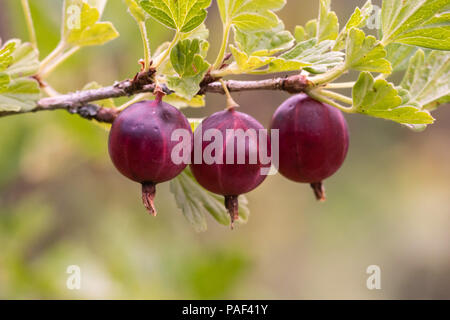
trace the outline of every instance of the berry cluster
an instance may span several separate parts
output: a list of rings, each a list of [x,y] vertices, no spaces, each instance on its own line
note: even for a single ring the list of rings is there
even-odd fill
[[[237,111],[232,107],[212,115],[205,119],[193,134],[188,120],[179,110],[161,100],[161,94],[153,101],[144,101],[133,104],[122,112],[113,123],[109,138],[109,153],[116,168],[126,177],[142,184],[142,196],[144,204],[151,214],[157,215],[153,204],[156,184],[173,179],[186,168],[187,163],[176,163],[171,160],[171,155],[178,142],[171,138],[173,132],[178,129],[188,130],[191,141],[190,147],[196,143],[200,143],[202,152],[214,142],[202,140],[202,134],[197,134],[199,130],[215,130],[224,136],[223,151],[219,156],[222,160],[217,163],[191,162],[190,166],[193,174],[199,184],[209,191],[225,196],[225,205],[231,217],[232,224],[238,217],[238,196],[253,190],[265,180],[266,175],[261,174],[261,169],[270,167],[270,163],[264,163],[259,156],[259,149],[263,147],[270,151],[270,137],[265,138],[267,145],[262,146],[261,141],[251,136],[246,140],[243,154],[244,162],[237,161],[238,153],[235,137],[229,138],[229,130],[264,130],[263,126],[251,116]],[[276,111],[271,122],[271,130],[279,130],[279,157],[278,170],[286,178],[298,182],[311,184],[316,196],[320,201],[325,199],[322,181],[332,175],[342,166],[348,150],[349,138],[347,123],[341,112],[337,109],[313,99],[304,93],[288,98]],[[258,154],[254,161],[249,161],[252,152]],[[190,156],[194,159],[194,151],[192,147]]]

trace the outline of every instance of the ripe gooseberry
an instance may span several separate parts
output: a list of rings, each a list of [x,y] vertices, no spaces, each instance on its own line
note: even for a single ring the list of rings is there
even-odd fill
[[[324,103],[315,100],[305,94],[299,94],[287,99],[276,111],[272,120],[271,129],[279,129],[279,172],[287,178],[296,182],[310,183],[318,200],[325,201],[325,194],[322,181],[332,175],[342,166],[348,150],[349,140],[348,126],[341,111]]]
[[[109,153],[113,163],[120,173],[132,180],[142,184],[142,200],[150,214],[157,215],[154,205],[155,189],[156,184],[173,179],[185,169],[187,163],[175,164],[171,158],[172,150],[180,141],[172,141],[171,136],[175,129],[185,129],[191,136],[192,144],[192,131],[189,123],[185,116],[177,109],[171,105],[161,101],[162,94],[157,94],[155,101],[141,101],[130,106],[121,112],[112,125],[109,137]]]
[[[201,186],[210,191],[225,197],[225,205],[230,215],[232,229],[235,221],[239,218],[238,207],[238,196],[250,192],[262,183],[266,177],[262,172],[261,168],[270,168],[270,158],[264,165],[260,153],[261,143],[265,143],[268,151],[270,144],[269,138],[265,129],[257,120],[246,114],[236,111],[233,107],[214,114],[205,119],[195,131],[194,138],[193,162],[191,166],[192,173]],[[219,145],[216,150],[211,151],[211,155],[217,160],[213,163],[207,163],[204,158],[206,150],[210,150],[213,144]],[[206,137],[209,132],[218,133],[213,137]],[[199,156],[194,155],[198,149],[202,152]],[[224,137],[219,142],[217,137]],[[196,147],[200,145],[201,149]],[[203,158],[199,160],[200,155]]]

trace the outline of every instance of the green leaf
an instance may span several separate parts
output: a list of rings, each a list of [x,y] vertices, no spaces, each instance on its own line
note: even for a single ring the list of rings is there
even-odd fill
[[[296,26],[295,29],[294,35],[295,39],[297,42],[301,42],[307,40],[307,36],[305,28],[301,26]]]
[[[35,80],[23,78],[19,78],[10,82],[8,87],[0,91],[0,111],[8,111],[23,112],[28,111],[32,109],[36,106],[36,101],[39,99],[40,95],[39,85]]]
[[[5,73],[0,73],[0,93],[8,88],[8,87],[10,83],[11,79],[9,75]]]
[[[267,30],[252,32],[245,32],[236,27],[235,41],[241,51],[245,52],[247,55],[260,56],[270,56],[288,49],[292,47],[295,41],[293,35],[288,31],[284,30],[284,24],[280,23],[278,26],[271,30]]]
[[[194,30],[188,33],[183,33],[181,36],[181,40],[191,39],[206,40],[209,36],[209,31],[204,24],[202,24]],[[166,59],[160,66],[158,69],[158,73],[167,76],[176,76],[177,74],[172,65],[170,59]],[[170,47],[170,42],[165,42],[159,46],[155,51],[153,56],[156,58],[166,50]],[[209,48],[209,43],[208,45],[205,40],[200,47],[200,55],[205,59]]]
[[[204,107],[205,105],[205,97],[202,95],[197,95],[190,100],[186,99],[175,94],[172,94],[164,96],[163,101],[169,103],[174,106],[178,108],[195,107],[193,108]]]
[[[331,0],[320,0],[320,5],[319,18],[317,24],[317,38],[319,42],[326,40],[334,40],[338,37],[339,29],[339,25],[338,18],[335,12],[331,11],[330,6],[331,8]]]
[[[349,31],[353,28],[359,28],[361,29],[365,27],[373,11],[373,6],[370,0],[368,0],[365,5],[361,8],[357,7],[344,28],[339,35],[336,41],[336,44],[334,50],[341,50],[345,48],[345,44]]]
[[[35,107],[36,103],[40,96],[40,92],[38,82],[29,77],[37,73],[39,67],[38,54],[31,44],[27,43],[22,44],[20,40],[14,39],[5,43],[0,50],[0,111],[28,111]]]
[[[16,39],[13,39],[8,41],[0,51],[0,70],[8,74],[11,78],[15,78],[31,76],[37,73],[39,66],[38,55],[36,51],[30,43],[26,43],[22,44],[20,40]],[[2,51],[4,53],[2,59]]]
[[[119,35],[117,31],[110,22],[99,22],[100,16],[100,12],[96,7],[92,7],[87,3],[80,0],[65,0],[64,30],[63,35],[66,43],[76,46],[91,46],[104,44],[118,37]]]
[[[177,74],[176,76],[169,76],[167,84],[169,88],[175,91],[180,96],[188,100],[190,100],[197,94],[200,89],[199,85],[210,66],[209,62],[206,62],[202,53],[206,52],[209,45],[208,42],[197,39],[186,39],[178,42],[171,52],[170,59],[173,68]]]
[[[313,20],[308,21],[305,27],[300,26],[296,26],[295,29],[295,38],[297,42],[302,42],[316,37],[317,33],[317,19],[313,19]]]
[[[177,177],[170,182],[170,188],[175,197],[176,202],[178,206],[182,211],[187,220],[192,224],[197,231],[205,231],[207,228],[206,217],[208,214],[221,224],[226,225],[230,225],[230,217],[224,205],[224,197],[212,193],[202,188],[195,180],[189,168],[187,168]],[[248,202],[245,196],[239,196],[239,214],[240,218],[235,222],[239,223],[243,223],[247,222],[249,215],[249,211],[247,206]]]
[[[205,70],[209,67],[209,64],[205,62],[203,57],[200,53],[207,51],[209,44],[208,42],[197,39],[186,39],[177,43],[171,52],[170,60],[174,69],[180,77],[188,76],[192,76],[197,74]]]
[[[450,103],[450,94],[446,96],[445,96],[426,105],[423,108],[427,110],[432,111],[436,109],[438,107],[443,104],[447,104]]]
[[[300,61],[294,60],[288,60],[281,58],[274,58],[269,64],[269,68],[265,71],[268,73],[285,72],[294,71],[298,71],[302,70],[302,68],[311,66],[311,64]]]
[[[405,104],[397,89],[390,83],[383,79],[379,79],[375,80],[371,74],[367,72],[362,72],[353,89],[353,107],[355,111],[364,114],[375,117],[386,119],[405,124],[430,124],[434,122],[433,117],[426,111],[421,110],[416,106]]]
[[[348,21],[344,29],[348,31],[352,28],[364,28],[370,16],[373,11],[373,6],[371,2],[371,0],[368,0],[362,8],[357,7],[352,15]]]
[[[408,66],[410,60],[417,50],[417,47],[406,45],[395,43],[391,43],[386,47],[387,55],[386,59],[392,64],[393,72],[406,70]]]
[[[99,12],[101,17],[102,13],[103,15],[104,9],[105,7],[108,1],[109,0],[85,0],[91,7],[95,7]]]
[[[9,67],[12,64],[13,60],[12,54],[16,48],[16,42],[14,41],[10,41],[7,43],[1,48],[0,53],[0,71],[2,71]]]
[[[307,39],[309,39],[317,37],[317,33],[318,25],[317,19],[313,19],[309,21],[308,21],[305,26],[305,30],[307,35]]]
[[[356,70],[363,71],[377,72],[382,73],[389,74],[393,71],[390,62],[385,59],[387,53],[383,46],[375,37],[371,36],[366,37],[364,32],[360,29],[352,28],[349,33],[346,46],[347,58],[346,63],[348,67]]]
[[[204,23],[203,22],[200,26],[191,31],[187,33],[183,33],[181,37],[182,40],[187,39],[194,39],[207,40],[209,36],[209,31]]]
[[[168,27],[184,33],[189,32],[201,25],[206,18],[207,14],[206,8],[210,6],[212,0],[140,0],[140,5],[151,17]]]
[[[235,70],[235,73],[243,73],[252,71],[260,68],[269,64],[274,58],[272,57],[265,57],[249,55],[230,44],[230,49],[233,56],[235,60],[235,64],[230,65],[229,69],[232,71]]]
[[[222,21],[224,25],[229,26],[233,25],[245,32],[254,31],[269,30],[279,25],[280,21],[274,12],[278,11],[285,5],[286,1],[284,0],[217,0],[218,5]]]
[[[382,24],[383,38],[382,42],[386,44],[393,42],[408,44],[432,49],[443,50],[450,50],[450,13],[444,12],[450,8],[449,0],[391,0],[387,1],[383,1],[382,12]]]
[[[138,23],[146,21],[148,19],[148,15],[142,8],[138,3],[138,0],[124,0],[124,1],[128,7],[128,11],[129,13]]]
[[[411,60],[400,87],[410,92],[409,101],[412,103],[416,103],[422,106],[426,106],[431,109],[436,107],[436,102],[445,102],[450,94],[450,56],[448,53],[439,51],[432,51],[427,57],[422,50],[418,50]]]
[[[314,73],[322,73],[344,61],[344,54],[340,52],[331,51],[335,43],[333,40],[326,40],[318,43],[316,37],[297,44],[294,48],[276,58],[270,63],[269,70],[272,72],[276,72],[295,71],[300,69],[298,68],[306,67],[305,70]]]

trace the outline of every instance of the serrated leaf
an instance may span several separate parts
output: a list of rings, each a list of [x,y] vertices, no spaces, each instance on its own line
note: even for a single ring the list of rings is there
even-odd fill
[[[0,50],[0,63],[1,67],[0,78],[0,111],[28,111],[35,107],[36,103],[40,96],[39,84],[29,76],[36,74],[39,67],[38,54],[31,44],[27,43],[22,44],[20,40],[14,39],[5,43]]]
[[[295,29],[295,38],[297,42],[302,42],[316,37],[317,33],[317,19],[313,19],[313,20],[308,21],[305,26],[306,27],[300,26],[296,26]]]
[[[200,84],[206,71],[200,74],[193,76],[180,78],[175,76],[169,76],[167,80],[167,85],[170,89],[174,91],[180,96],[188,100],[190,100],[199,92],[200,88],[199,84]]]
[[[319,42],[326,40],[334,40],[338,37],[339,29],[339,25],[338,18],[335,12],[331,11],[331,0],[320,0],[320,4],[319,17],[317,24],[317,38]]]
[[[69,42],[77,46],[92,46],[101,45],[106,43],[118,37],[119,35],[111,22],[98,22],[93,26],[83,31],[77,39],[73,38]]]
[[[34,80],[25,78],[19,78],[10,82],[8,87],[0,92],[0,111],[8,111],[23,112],[31,110],[35,107],[36,103],[40,96],[40,92],[38,83]]]
[[[291,48],[295,41],[293,35],[288,31],[284,30],[284,24],[280,23],[278,26],[271,30],[267,30],[252,32],[245,32],[236,27],[235,34],[235,41],[241,51],[245,52],[247,55],[260,56],[270,56],[285,50]]]
[[[209,45],[206,41],[202,41],[198,39],[186,39],[178,42],[171,52],[170,59],[173,68],[177,74],[176,76],[169,76],[167,82],[168,87],[176,92],[180,96],[188,100],[190,100],[197,94],[200,89],[199,85],[210,66],[210,64],[204,60],[204,56],[202,56],[202,52],[206,52]]]
[[[276,72],[295,71],[302,67],[313,73],[322,73],[344,61],[344,54],[340,52],[331,51],[335,42],[331,40],[327,40],[317,43],[316,37],[297,44],[294,48],[281,55],[270,63],[269,70],[272,72]]]
[[[410,60],[417,50],[417,47],[406,45],[395,43],[390,43],[386,48],[387,54],[386,59],[390,62],[393,69],[393,72],[406,70],[408,66]]]
[[[143,22],[147,20],[148,18],[148,14],[144,11],[140,5],[139,6],[138,0],[124,0],[125,4],[127,5],[129,14],[139,23],[139,22]]]
[[[423,107],[425,109],[431,111],[435,110],[438,107],[443,104],[447,104],[450,103],[450,94],[448,95],[443,97],[428,104]]]
[[[295,27],[294,36],[296,41],[298,42],[302,42],[306,40],[307,40],[307,36],[305,28],[302,26],[297,26]]]
[[[212,193],[202,188],[195,180],[189,168],[187,168],[177,177],[170,182],[170,188],[175,197],[176,202],[178,206],[182,211],[187,220],[192,224],[197,231],[205,231],[207,228],[206,217],[208,214],[221,224],[226,225],[230,225],[230,217],[223,203],[224,199],[223,197]],[[249,212],[247,205],[248,203],[245,196],[239,196],[239,214],[240,218],[235,222],[240,223],[244,223],[248,220]]]
[[[0,71],[4,71],[7,68],[12,64],[13,60],[12,54],[16,48],[16,42],[14,41],[10,41],[4,45],[0,50]]]
[[[423,50],[418,50],[411,60],[400,87],[406,90],[410,93],[410,101],[431,108],[435,108],[437,106],[433,103],[442,101],[450,94],[450,56],[448,53],[439,51],[433,51],[426,57]]]
[[[305,30],[307,35],[307,39],[309,39],[317,37],[317,33],[318,25],[317,19],[313,19],[309,21],[308,21],[305,26]]]
[[[379,79],[375,80],[371,74],[367,72],[362,72],[353,89],[353,107],[357,112],[371,116],[390,120],[404,124],[430,124],[434,122],[433,118],[428,112],[411,105],[403,104],[403,100],[399,93],[392,84],[383,79]]]
[[[9,75],[5,73],[0,73],[0,94],[4,89],[5,91],[8,87],[11,80]]]
[[[373,11],[373,6],[371,2],[371,0],[368,0],[362,8],[357,7],[352,15],[346,24],[345,29],[347,31],[348,31],[352,28],[364,28],[366,25],[367,21],[370,17],[370,16]]]
[[[198,95],[194,97],[190,100],[188,100],[175,94],[172,94],[164,96],[163,101],[169,103],[174,106],[178,108],[195,107],[193,108],[204,107],[205,105],[205,97],[202,95]]]
[[[339,35],[336,41],[336,46],[335,44],[334,50],[341,50],[345,48],[345,44],[348,33],[352,28],[357,28],[361,29],[365,27],[373,11],[373,6],[370,0],[368,0],[365,5],[361,8],[357,7],[352,15]]]
[[[279,25],[280,21],[274,12],[278,11],[285,5],[286,1],[282,0],[217,0],[218,5],[222,21],[226,26],[230,26],[234,25],[244,32],[265,30],[269,30]]]
[[[209,31],[203,23],[199,27],[189,33],[185,33],[181,35],[181,40],[191,39],[206,40],[209,36]],[[170,59],[166,59],[158,68],[158,73],[167,76],[175,76],[177,74],[172,65]],[[166,50],[170,47],[170,42],[164,42],[155,50],[154,55],[155,59]],[[209,47],[209,43],[205,40],[200,47],[200,55],[204,58],[206,58]]]
[[[207,70],[209,66],[209,63],[205,62],[201,53],[207,51],[209,46],[208,42],[197,39],[186,39],[178,42],[171,52],[170,60],[174,69],[180,77],[188,76],[192,76]]]
[[[102,13],[103,15],[104,9],[105,7],[108,1],[109,0],[85,0],[91,7],[95,7],[99,12],[101,17]]]
[[[207,40],[209,36],[209,31],[204,23],[202,23],[202,24],[193,30],[187,33],[183,33],[181,37],[181,40],[188,39],[192,39]]]
[[[140,5],[151,17],[168,27],[184,33],[189,32],[201,25],[206,18],[207,14],[206,8],[210,6],[212,0],[140,0]]]
[[[252,71],[268,65],[275,57],[265,57],[249,55],[230,44],[230,49],[235,61],[237,68],[233,68],[233,65],[228,68],[231,70],[236,70],[236,73],[243,73]]]
[[[102,45],[118,37],[119,35],[117,31],[110,22],[99,22],[100,16],[100,12],[96,7],[92,7],[87,3],[80,0],[66,0],[64,8],[64,29],[63,36],[66,43],[76,46],[85,46]]]
[[[276,58],[271,61],[267,70],[267,72],[274,73],[278,72],[299,71],[303,68],[306,67],[310,66],[310,64],[299,61],[293,60],[288,60],[281,58]]]
[[[346,47],[347,57],[346,63],[348,67],[357,70],[384,73],[389,74],[393,71],[390,62],[385,58],[387,54],[382,44],[373,36],[366,36],[362,30],[353,27],[349,32]]]
[[[4,63],[4,67],[0,69],[2,71],[8,74],[11,78],[15,78],[31,76],[37,73],[39,66],[38,55],[36,51],[30,43],[23,43],[23,45],[19,39],[13,39],[6,42],[1,52],[4,51],[5,55],[3,59]],[[7,55],[6,52],[10,52]]]
[[[432,49],[445,50],[450,50],[450,27],[449,12],[444,12],[450,8],[450,4],[448,0],[391,0],[389,1],[383,1],[382,12],[382,19],[383,43],[387,44],[393,42],[408,44]]]

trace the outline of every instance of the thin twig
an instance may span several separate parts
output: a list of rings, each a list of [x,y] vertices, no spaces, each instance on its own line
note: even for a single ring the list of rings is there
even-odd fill
[[[79,110],[88,105],[92,105],[93,102],[110,98],[116,98],[135,95],[135,94],[153,92],[155,88],[155,84],[150,82],[151,77],[143,73],[140,78],[138,77],[132,80],[127,80],[119,82],[112,86],[105,87],[98,89],[79,91],[72,93],[44,98],[38,101],[36,107],[26,112],[36,112],[40,111],[64,109],[72,113],[76,113],[80,114]],[[312,85],[308,79],[302,75],[296,75],[288,77],[268,79],[256,81],[236,81],[234,80],[224,81],[226,86],[230,92],[265,90],[277,90],[292,93],[296,93],[305,92]],[[212,93],[225,94],[224,89],[220,81],[205,81],[199,93],[204,93],[208,92]],[[6,112],[0,112],[0,117],[23,113],[25,112]],[[90,109],[89,117],[100,121],[104,121],[100,116],[99,120],[93,113],[93,108]],[[172,92],[163,86],[163,89],[167,95]],[[109,115],[105,122],[113,121]],[[119,112],[119,110],[107,111],[109,113]]]

